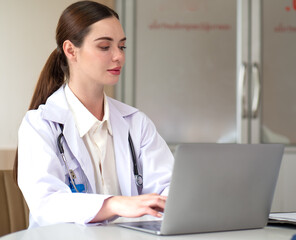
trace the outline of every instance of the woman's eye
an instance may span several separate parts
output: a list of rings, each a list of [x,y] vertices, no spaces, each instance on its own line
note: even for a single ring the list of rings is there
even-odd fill
[[[106,47],[100,47],[100,50],[101,48],[104,52],[105,51],[109,50],[110,47],[108,46],[104,46]]]
[[[123,51],[126,49],[126,46],[120,46],[119,49]]]

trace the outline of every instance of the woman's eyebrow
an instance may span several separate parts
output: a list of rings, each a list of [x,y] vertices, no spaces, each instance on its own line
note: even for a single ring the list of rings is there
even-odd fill
[[[93,41],[103,40],[114,41],[114,39],[110,37],[100,37],[98,38],[97,38]],[[119,42],[121,42],[126,41],[126,37],[122,38]]]
[[[121,39],[120,42],[126,41],[126,37],[125,37]]]

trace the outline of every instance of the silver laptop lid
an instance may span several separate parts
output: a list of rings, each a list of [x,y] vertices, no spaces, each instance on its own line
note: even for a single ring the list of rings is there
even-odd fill
[[[260,228],[265,226],[268,218],[282,158],[284,146],[279,144],[219,144],[211,143],[209,144],[182,144],[177,147],[175,155],[175,162],[168,200],[167,200],[164,218],[161,228],[161,234],[176,234],[243,229]]]

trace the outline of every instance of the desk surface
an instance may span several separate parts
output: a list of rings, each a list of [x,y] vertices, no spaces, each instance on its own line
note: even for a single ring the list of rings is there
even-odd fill
[[[106,226],[85,226],[76,224],[72,224],[60,224],[26,230],[10,234],[0,238],[2,240],[66,240],[64,239],[79,240],[83,239],[90,240],[112,240],[116,239],[129,240],[135,239],[136,240],[153,240],[157,239],[164,240],[173,240],[178,239],[182,240],[201,239],[213,239],[217,240],[222,239],[233,240],[231,239],[273,240],[290,240],[295,233],[296,235],[296,227],[290,227],[268,226],[262,229],[224,232],[206,233],[169,236],[158,236],[133,230],[122,228],[113,224]]]

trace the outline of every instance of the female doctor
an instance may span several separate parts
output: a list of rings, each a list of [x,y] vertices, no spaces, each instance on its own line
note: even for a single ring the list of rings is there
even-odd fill
[[[125,61],[125,46],[126,38],[116,12],[101,4],[89,1],[82,1],[70,5],[62,14],[57,25],[56,34],[57,47],[49,57],[40,75],[29,109],[22,122],[19,131],[18,156],[18,183],[30,210],[30,227],[64,222],[91,223],[107,222],[117,216],[130,217],[139,217],[147,214],[158,217],[164,209],[173,165],[173,157],[165,142],[159,135],[150,119],[137,109],[107,97],[103,92],[104,85],[112,85],[116,84]]]

